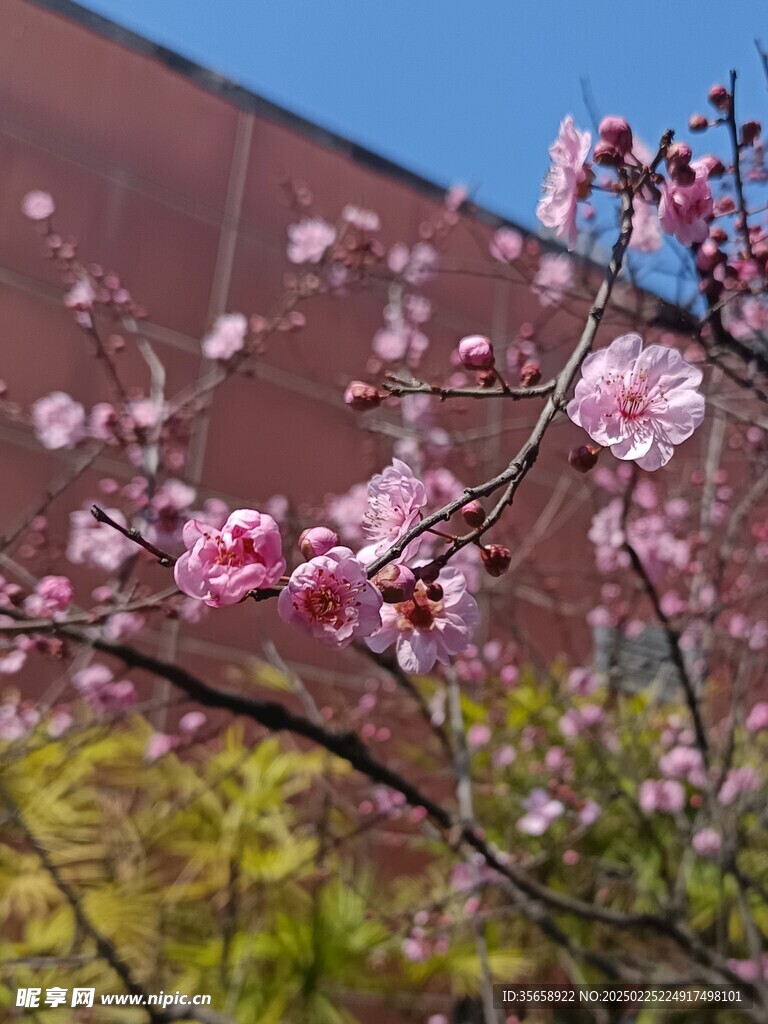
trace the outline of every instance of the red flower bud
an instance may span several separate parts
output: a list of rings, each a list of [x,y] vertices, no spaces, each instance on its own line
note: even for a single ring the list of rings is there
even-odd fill
[[[761,133],[761,123],[755,120],[751,120],[744,123],[742,127],[742,144],[746,146],[751,146]]]
[[[432,602],[440,602],[443,598],[443,588],[439,583],[435,582],[428,585],[427,590],[427,597]]]
[[[354,410],[359,411],[364,411],[378,407],[386,396],[381,394],[376,387],[367,383],[360,381],[352,381],[346,390],[344,396],[344,402]]]
[[[497,377],[495,371],[491,370],[482,371],[477,374],[477,382],[480,387],[485,388],[489,388],[495,385],[497,381]]]
[[[529,387],[538,383],[541,379],[541,368],[537,362],[529,361],[522,366],[519,372],[519,378],[520,382],[523,387]]]
[[[724,85],[717,84],[712,86],[708,93],[708,100],[717,110],[727,110],[730,103],[730,95]]]
[[[633,142],[632,131],[627,121],[620,117],[611,115],[603,118],[599,126],[598,131],[601,139],[615,148],[622,157],[631,151]]]
[[[502,545],[492,544],[487,547],[480,547],[480,556],[486,571],[491,577],[498,577],[504,574],[509,568],[511,561],[511,551]]]
[[[708,120],[704,115],[698,114],[694,114],[689,119],[688,127],[691,132],[698,132],[705,131],[709,126]]]
[[[599,455],[602,450],[601,446],[591,445],[582,445],[573,448],[568,455],[568,461],[572,468],[582,473],[587,473],[596,465]]]
[[[479,501],[474,500],[462,507],[461,513],[467,525],[474,528],[482,526],[486,518],[485,510]]]

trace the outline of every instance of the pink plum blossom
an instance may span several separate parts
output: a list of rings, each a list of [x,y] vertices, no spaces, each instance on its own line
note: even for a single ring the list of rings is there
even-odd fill
[[[656,811],[667,813],[676,813],[683,809],[685,801],[685,792],[681,784],[675,780],[667,779],[660,780],[648,779],[642,782],[639,791],[639,805],[644,812],[649,813]]]
[[[558,800],[552,799],[547,791],[541,788],[535,788],[523,802],[523,806],[527,813],[517,821],[517,829],[529,835],[538,836],[543,835],[554,821],[561,817],[565,810],[564,805]]]
[[[334,227],[320,218],[305,218],[298,223],[290,225],[288,229],[289,242],[288,247],[288,259],[293,263],[318,263],[323,257],[327,249],[335,242],[337,233]]]
[[[713,201],[705,172],[701,168],[696,174],[694,182],[688,186],[671,181],[664,182],[661,187],[661,199],[659,205],[659,220],[662,228],[667,234],[674,235],[681,244],[687,246],[705,241],[709,234],[708,220],[713,212]]]
[[[666,464],[674,453],[674,446],[686,440],[701,423],[704,417],[705,399],[697,390],[702,380],[702,372],[684,361],[677,350],[656,345],[643,349],[643,340],[638,334],[627,334],[616,339],[606,348],[593,353],[585,360],[574,397],[568,405],[567,413],[572,421],[583,428],[596,443],[610,448],[613,455],[622,460],[635,461],[642,469],[655,470]]]
[[[24,196],[21,205],[22,212],[29,219],[35,221],[41,221],[49,219],[55,211],[55,205],[53,199],[49,193],[41,190],[32,190]]]
[[[135,549],[131,541],[119,532],[96,521],[90,511],[90,504],[83,509],[70,513],[70,535],[66,554],[68,559],[75,564],[84,564],[108,573],[114,573]],[[105,510],[112,519],[123,527],[127,525],[124,515],[120,510],[110,508]]]
[[[273,517],[250,509],[240,509],[231,513],[220,532],[198,520],[192,519],[185,524],[182,533],[186,550],[176,563],[174,570],[175,582],[185,594],[203,601],[212,608],[238,603],[252,590],[270,587],[277,583],[285,570],[280,531]]]
[[[754,733],[768,729],[768,702],[758,702],[751,709],[747,717],[745,725],[747,730]]]
[[[500,262],[509,263],[517,259],[523,251],[523,236],[513,228],[502,227],[495,232],[489,244],[489,252],[492,257]]]
[[[718,832],[711,828],[705,828],[695,833],[692,838],[691,842],[694,849],[698,855],[707,858],[716,858],[719,853],[722,846],[722,841]]]
[[[92,309],[97,296],[95,287],[90,277],[82,276],[76,282],[64,297],[64,303],[68,308],[83,312],[88,311]]]
[[[89,702],[95,714],[104,715],[127,710],[136,702],[135,690],[132,682],[128,680],[115,681],[112,672],[107,666],[100,664],[93,664],[74,674],[72,681],[75,688]]]
[[[718,800],[724,807],[733,804],[740,795],[759,790],[761,782],[759,775],[754,769],[748,766],[729,770],[718,794]]]
[[[375,211],[365,209],[352,205],[346,205],[342,211],[342,219],[361,232],[375,232],[379,230],[381,226],[380,217]]]
[[[421,510],[427,502],[426,490],[422,482],[416,478],[409,466],[396,457],[390,466],[386,467],[382,473],[373,476],[368,486],[367,507],[363,516],[362,531],[370,543],[358,554],[362,561],[370,562],[384,552],[421,520]],[[412,557],[418,549],[420,537],[408,545],[407,557]]]
[[[543,185],[543,195],[537,206],[536,215],[543,225],[556,231],[557,236],[566,238],[569,251],[575,247],[578,236],[576,221],[578,200],[588,195],[591,173],[585,164],[591,145],[591,135],[575,128],[572,117],[568,115],[561,123],[558,136],[550,149],[552,164]]]
[[[65,611],[73,601],[73,589],[71,581],[65,576],[48,575],[39,580],[35,587],[34,592],[25,600],[25,609],[31,616],[50,616]]]
[[[383,602],[380,593],[368,580],[364,566],[347,547],[335,547],[298,566],[292,574],[286,588],[281,592],[278,602],[278,613],[284,621],[309,633],[325,644],[339,648],[347,647],[353,640],[370,636],[381,624],[380,609]]]
[[[152,733],[146,744],[144,754],[144,761],[151,763],[167,755],[178,744],[178,739],[170,735],[160,732]]]
[[[546,254],[541,257],[538,270],[532,284],[532,289],[539,299],[541,305],[547,307],[559,304],[565,294],[572,284],[573,276],[573,268],[571,259],[566,255],[562,254],[558,255]]]
[[[202,342],[202,350],[205,357],[214,360],[228,360],[236,353],[243,349],[248,329],[247,317],[240,313],[231,313],[218,316],[211,330],[204,338]]]
[[[472,749],[478,749],[487,745],[491,738],[492,733],[489,727],[482,723],[476,723],[470,727],[467,733],[467,745]]]
[[[85,424],[86,416],[83,406],[64,392],[55,391],[39,399],[32,405],[31,412],[37,438],[44,447],[53,450],[74,446],[86,436]]]
[[[371,650],[381,653],[394,643],[397,660],[403,671],[422,674],[431,670],[436,663],[449,664],[451,657],[461,653],[469,646],[474,629],[479,621],[478,605],[467,591],[466,580],[462,573],[450,565],[441,571],[437,581],[443,595],[437,600],[430,599],[427,586],[421,581],[417,582],[412,600],[396,604],[386,604],[381,609],[382,626],[379,632],[365,640]]]

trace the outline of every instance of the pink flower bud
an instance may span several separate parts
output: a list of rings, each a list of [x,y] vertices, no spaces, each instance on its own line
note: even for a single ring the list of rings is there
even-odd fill
[[[613,115],[604,117],[600,123],[598,130],[601,139],[614,147],[623,156],[631,151],[633,142],[632,131],[627,121],[623,118]]]
[[[480,557],[486,571],[491,577],[499,577],[505,573],[509,568],[511,561],[511,551],[502,545],[492,544],[487,547],[480,547]]]
[[[666,160],[667,166],[671,168],[674,165],[686,166],[690,163],[692,156],[691,148],[686,143],[680,142],[676,142],[669,146],[666,152]]]
[[[352,381],[346,390],[344,396],[345,403],[353,409],[357,411],[364,411],[378,407],[385,396],[381,395],[376,387],[365,382],[359,381]]]
[[[51,196],[46,192],[39,190],[33,190],[25,195],[22,201],[21,207],[24,215],[31,220],[38,221],[46,220],[51,217],[55,210],[55,205]]]
[[[581,473],[587,473],[596,465],[599,455],[602,450],[601,446],[587,445],[582,445],[573,448],[568,455],[568,461],[572,468]]]
[[[593,159],[596,164],[603,166],[610,166],[617,167],[622,165],[623,161],[623,155],[614,145],[609,142],[602,140],[595,145],[593,152]]]
[[[306,559],[324,555],[331,549],[339,545],[339,538],[335,532],[325,526],[319,526],[305,529],[299,537],[298,547]]]
[[[519,374],[519,379],[522,386],[529,387],[538,383],[541,379],[541,369],[538,363],[531,361],[527,361],[521,368]]]
[[[468,368],[478,370],[490,370],[494,364],[494,356],[493,347],[489,339],[480,335],[472,335],[461,339],[458,346],[459,357],[463,365]]]
[[[730,103],[730,95],[724,85],[720,84],[716,84],[711,87],[708,93],[708,100],[717,110],[727,110]]]
[[[390,563],[377,573],[372,582],[380,592],[385,603],[390,604],[395,604],[410,600],[413,596],[416,583],[416,578],[413,572],[405,565]]]
[[[706,130],[709,125],[708,119],[704,115],[698,114],[694,114],[689,118],[688,127],[691,132],[701,132]]]
[[[751,146],[761,133],[761,123],[755,120],[751,120],[744,123],[742,127],[742,144],[745,146]]]
[[[486,518],[486,514],[481,502],[474,500],[464,505],[461,511],[462,516],[467,525],[474,528],[482,526]]]

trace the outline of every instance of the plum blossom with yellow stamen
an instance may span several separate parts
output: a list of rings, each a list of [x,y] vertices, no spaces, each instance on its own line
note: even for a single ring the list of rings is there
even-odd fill
[[[382,604],[381,594],[368,580],[365,567],[347,547],[337,546],[299,566],[292,573],[286,588],[281,592],[278,602],[278,613],[284,621],[303,630],[329,646],[346,648],[354,639],[368,637],[379,628],[381,621],[380,611]]]
[[[606,348],[590,355],[584,362],[573,400],[567,405],[567,414],[572,421],[583,428],[596,443],[607,448],[619,459],[636,462],[641,468],[651,471],[664,466],[673,455],[675,446],[686,440],[703,421],[706,401],[697,390],[703,380],[701,371],[685,361],[677,350],[656,345],[643,349],[643,340],[638,334],[627,334],[616,339]]]

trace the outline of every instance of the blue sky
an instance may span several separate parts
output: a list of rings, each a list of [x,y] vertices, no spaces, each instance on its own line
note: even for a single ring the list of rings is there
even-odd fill
[[[235,80],[249,88],[440,183],[472,183],[477,201],[531,228],[540,182],[548,162],[547,150],[563,114],[570,112],[582,128],[590,127],[579,80],[587,75],[599,113],[621,113],[629,119],[638,134],[652,144],[667,126],[684,129],[690,112],[706,109],[706,91],[716,81],[726,81],[730,67],[739,69],[743,115],[768,121],[768,94],[753,44],[756,36],[768,47],[768,8],[764,0],[651,0],[623,5],[616,0],[552,0],[546,4],[523,0],[249,0],[87,0],[88,7]]]

